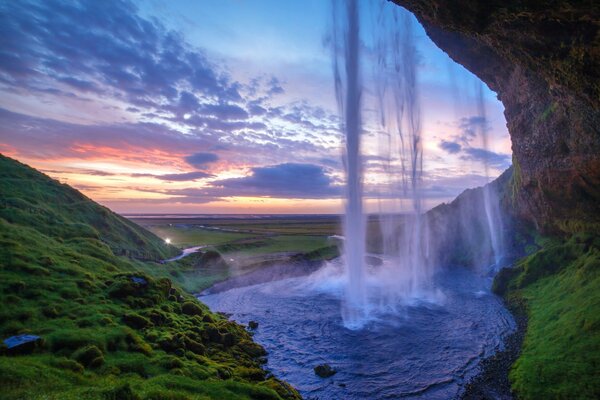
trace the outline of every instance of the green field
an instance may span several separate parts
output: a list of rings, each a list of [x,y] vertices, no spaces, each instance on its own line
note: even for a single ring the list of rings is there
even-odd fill
[[[177,226],[170,226],[168,224],[164,225],[148,226],[149,230],[161,238],[170,240],[172,244],[180,248],[185,248],[204,245],[217,245],[252,237],[254,234],[217,231],[195,227]]]
[[[245,256],[271,255],[275,253],[307,253],[336,244],[329,236],[339,234],[340,228],[339,216],[310,216],[291,218],[269,216],[242,218],[238,217],[234,219],[225,216],[221,218],[192,218],[178,219],[170,217],[162,218],[130,218],[136,223],[145,227],[163,239],[169,238],[174,245],[181,248],[200,246],[206,246],[212,248],[229,257],[241,252]]]
[[[154,216],[150,218],[130,217],[134,222],[143,226],[163,239],[169,238],[172,244],[181,248],[200,246],[207,246],[202,251],[214,251],[221,255],[223,262],[209,268],[200,266],[207,264],[201,260],[202,254],[194,254],[177,261],[163,264],[159,270],[154,269],[154,274],[175,280],[188,292],[197,293],[217,282],[252,271],[258,268],[275,263],[286,263],[301,257],[312,261],[331,258],[338,256],[337,241],[329,237],[340,232],[340,219],[336,216],[305,216],[285,217],[280,216],[240,217],[231,218],[227,216],[206,218],[200,217],[190,217],[180,218]]]

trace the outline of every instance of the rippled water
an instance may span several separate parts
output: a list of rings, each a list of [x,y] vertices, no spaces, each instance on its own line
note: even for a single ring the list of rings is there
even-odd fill
[[[382,399],[391,398],[448,399],[457,397],[466,380],[477,371],[479,361],[501,346],[502,338],[514,328],[514,322],[498,298],[489,292],[490,281],[463,269],[455,269],[437,275],[434,280],[435,290],[442,295],[437,303],[414,300],[397,305],[395,313],[382,313],[362,329],[353,331],[344,328],[340,314],[340,289],[334,285],[315,285],[315,276],[289,279],[236,289],[200,298],[214,310],[233,314],[232,318],[242,324],[252,320],[260,322],[254,338],[270,352],[267,368],[280,378],[293,384],[306,399]],[[339,372],[331,378],[323,379],[314,375],[313,368],[320,363],[328,363]]]

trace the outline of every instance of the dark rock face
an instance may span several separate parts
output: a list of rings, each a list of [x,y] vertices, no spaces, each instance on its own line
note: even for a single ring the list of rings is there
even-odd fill
[[[515,215],[533,223],[537,229],[547,232],[558,231],[571,232],[583,230],[596,230],[600,228],[600,7],[596,1],[540,1],[392,0],[416,15],[433,41],[456,61],[477,75],[495,91],[505,107],[505,114],[512,141],[514,172],[513,178]]]
[[[428,240],[432,266],[458,266],[479,267],[488,266],[494,263],[493,251],[484,202],[484,187],[479,187],[472,189],[467,189],[448,204],[444,203],[428,211],[425,215],[426,231],[429,235],[424,240]],[[513,168],[509,168],[499,177],[488,185],[498,198],[501,209],[507,209],[512,202],[509,192]],[[506,234],[514,229],[513,219],[509,213],[502,212],[502,226],[498,228],[503,238],[502,257],[507,260],[514,258],[515,250],[511,235]]]

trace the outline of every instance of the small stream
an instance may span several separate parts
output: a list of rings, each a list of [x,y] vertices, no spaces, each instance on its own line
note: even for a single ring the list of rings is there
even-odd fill
[[[203,246],[198,246],[182,249],[182,253],[179,255],[175,257],[168,259],[167,259],[162,262],[170,262],[179,260],[185,257],[195,253],[208,246],[205,245]]]
[[[291,383],[306,399],[449,399],[458,397],[467,380],[477,372],[479,362],[502,346],[502,339],[515,328],[515,323],[499,298],[489,292],[490,279],[481,277],[466,269],[457,268],[435,275],[434,288],[442,294],[443,299],[437,303],[415,300],[398,305],[393,313],[382,313],[360,330],[349,330],[343,326],[340,314],[340,289],[323,290],[323,285],[314,285],[315,276],[294,278],[234,289],[199,298],[215,311],[231,313],[234,320],[244,324],[252,320],[260,323],[254,338],[269,352],[267,368],[279,378]],[[313,367],[325,362],[339,371],[331,378],[322,379],[314,374]]]

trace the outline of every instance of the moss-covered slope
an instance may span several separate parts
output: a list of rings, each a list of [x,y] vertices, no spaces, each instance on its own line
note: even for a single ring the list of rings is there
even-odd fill
[[[513,389],[519,399],[600,399],[600,237],[592,234],[579,234],[566,241],[557,239],[538,241],[542,248],[519,262],[514,268],[501,270],[494,283],[494,290],[505,297],[517,309],[526,309],[528,324],[521,355],[513,366],[510,375]]]
[[[115,254],[148,260],[158,260],[178,254],[178,249],[167,245],[157,236],[91,200],[76,190],[14,160],[0,154],[0,217],[8,222],[24,226],[33,227],[39,232],[52,238],[65,240],[82,238],[98,240],[108,245]]]
[[[34,349],[8,348],[4,345],[0,350],[0,397],[10,399],[272,399],[300,397],[290,386],[269,377],[260,367],[265,352],[244,328],[217,315],[166,279],[158,277],[162,265],[142,261],[116,254],[126,254],[146,259],[161,258],[173,252],[160,239],[87,199],[76,191],[8,158],[2,157],[0,161],[0,305],[0,339],[27,333],[42,337]]]

